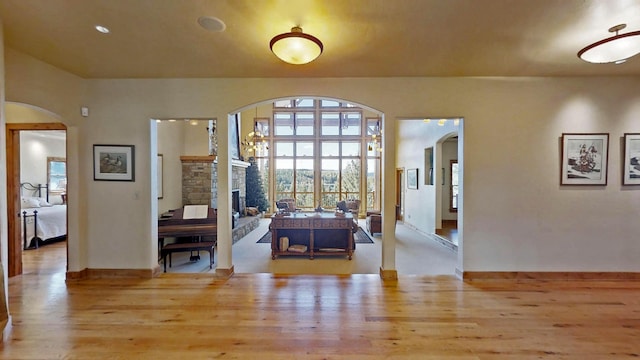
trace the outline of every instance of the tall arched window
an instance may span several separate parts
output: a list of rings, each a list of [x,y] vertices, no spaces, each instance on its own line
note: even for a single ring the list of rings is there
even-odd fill
[[[305,98],[297,98],[277,101],[273,103],[272,118],[256,118],[254,127],[263,137],[267,145],[256,150],[255,157],[263,177],[263,182],[269,191],[269,198],[272,204],[277,200],[289,198],[295,199],[297,209],[310,210],[320,205],[326,209],[333,209],[338,201],[356,199],[361,201],[361,214],[367,209],[380,209],[380,143],[381,121],[379,117],[366,117],[363,109],[352,104],[333,100]],[[273,164],[271,170],[269,164]]]

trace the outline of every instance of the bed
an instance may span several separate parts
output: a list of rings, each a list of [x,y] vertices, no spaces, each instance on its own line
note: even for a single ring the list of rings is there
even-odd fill
[[[66,204],[53,204],[49,202],[48,190],[46,185],[34,185],[30,183],[21,183],[21,207],[22,227],[21,231],[24,250],[29,249],[38,248],[40,244],[48,242],[62,240],[66,238],[67,232],[67,217]],[[43,198],[43,190],[46,194]]]

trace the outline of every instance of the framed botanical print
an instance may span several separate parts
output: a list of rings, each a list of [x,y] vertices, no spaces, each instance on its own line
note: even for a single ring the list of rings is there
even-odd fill
[[[562,138],[561,182],[561,185],[607,185],[608,154],[608,145],[609,133],[563,133]]]
[[[640,133],[624,133],[624,147],[623,170],[623,185],[640,185]]]

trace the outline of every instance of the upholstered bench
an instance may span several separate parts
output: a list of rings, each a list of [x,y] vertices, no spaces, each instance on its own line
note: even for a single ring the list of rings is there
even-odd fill
[[[164,267],[164,272],[166,272],[167,264],[166,258],[169,257],[169,266],[172,267],[171,261],[171,257],[172,253],[177,252],[205,251],[208,251],[210,256],[210,270],[214,262],[214,249],[217,243],[212,241],[208,241],[206,242],[199,242],[179,243],[175,243],[164,245],[161,250],[161,258],[163,259]]]

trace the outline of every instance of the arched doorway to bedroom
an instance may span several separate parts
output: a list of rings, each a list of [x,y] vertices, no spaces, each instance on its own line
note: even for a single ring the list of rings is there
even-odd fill
[[[28,105],[8,102],[5,107],[7,150],[7,188],[8,242],[7,246],[8,256],[8,277],[15,276],[24,273],[23,256],[24,251],[38,251],[40,245],[66,239],[67,220],[66,211],[66,128],[57,115],[42,109]],[[61,263],[55,264],[63,273],[66,269],[66,259]],[[39,212],[34,216],[34,210]],[[67,246],[65,241],[61,246]]]

